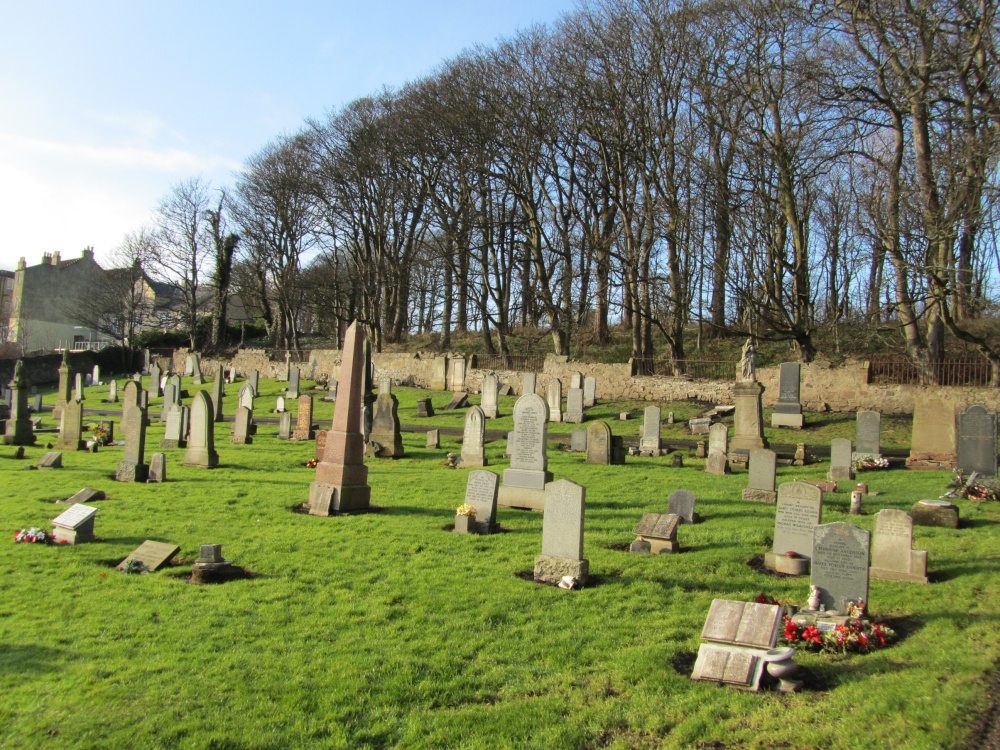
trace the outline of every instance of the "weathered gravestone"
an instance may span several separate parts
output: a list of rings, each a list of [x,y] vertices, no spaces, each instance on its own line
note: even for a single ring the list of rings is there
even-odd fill
[[[39,469],[50,469],[63,468],[62,463],[62,452],[53,451],[45,453],[39,461],[38,466]]]
[[[416,417],[421,418],[427,418],[435,416],[431,398],[429,397],[417,399],[416,406],[417,408]]]
[[[913,550],[913,520],[905,511],[894,509],[885,509],[876,514],[872,546],[872,555],[870,577],[874,579],[921,583],[927,583],[927,552],[922,550]]]
[[[458,468],[473,468],[486,466],[488,462],[485,456],[484,444],[485,440],[485,415],[480,407],[473,405],[468,408],[466,413],[463,433],[461,457],[458,464]]]
[[[852,467],[852,458],[853,454],[851,440],[844,438],[836,438],[831,441],[831,467],[828,476],[831,481],[846,480],[850,480],[854,478]]]
[[[178,402],[183,398],[188,396],[187,392],[182,387],[182,380],[180,375],[173,375],[169,378],[169,382],[174,385],[174,403]]]
[[[548,422],[558,423],[562,421],[562,388],[561,381],[557,378],[553,378],[549,383],[547,393],[547,400],[549,415]]]
[[[86,449],[86,442],[82,439],[83,427],[83,403],[76,399],[71,399],[64,408],[60,420],[60,432],[55,447],[60,450],[76,451]]]
[[[466,375],[467,361],[465,357],[461,355],[457,355],[449,358],[448,365],[448,388],[454,392],[466,392]]]
[[[376,399],[369,442],[377,444],[379,449],[374,453],[379,457],[386,458],[399,458],[405,454],[400,431],[401,426],[398,414],[398,399],[391,391],[391,383],[390,379],[384,379],[381,384],[379,393]]]
[[[584,408],[590,408],[596,405],[596,378],[589,376],[584,379],[583,394]]]
[[[931,526],[955,529],[959,528],[959,512],[957,506],[944,500],[923,500],[913,505],[909,513],[917,526]]]
[[[509,444],[511,459],[510,467],[503,472],[503,482],[498,494],[498,502],[501,506],[544,510],[546,500],[545,485],[552,480],[552,475],[547,469],[547,439],[548,409],[545,399],[533,394],[529,394],[519,398],[515,404],[513,415],[514,426],[513,439]]]
[[[447,368],[448,358],[445,356],[439,356],[434,358],[433,371],[431,379],[430,389],[440,391],[446,390],[447,382]]]
[[[225,384],[223,378],[216,378],[212,385],[211,400],[213,407],[212,421],[217,423],[223,421],[223,401],[225,390]],[[251,397],[250,409],[253,406]]]
[[[259,393],[259,372],[256,370],[252,370],[247,378],[247,382],[253,387],[255,394]]]
[[[338,382],[332,378],[328,381],[327,394],[321,400],[325,402],[335,402],[337,397]],[[430,399],[425,399],[429,404]]]
[[[189,441],[183,462],[185,466],[195,466],[205,468],[214,468],[218,466],[219,457],[214,444],[214,407],[208,394],[204,391],[199,391],[194,396],[191,408]]]
[[[672,493],[668,497],[667,514],[671,514],[679,516],[684,524],[694,524],[700,522],[700,517],[695,511],[696,496],[693,493],[685,489],[679,489]]]
[[[117,481],[128,482],[145,482],[148,477],[148,466],[144,461],[146,424],[145,415],[142,409],[137,407],[130,407],[123,413],[122,424],[125,446],[122,460],[118,463],[115,477]]]
[[[292,366],[289,369],[288,387],[286,391],[286,395],[288,399],[297,399],[299,396],[300,381],[301,373],[299,367]]]
[[[58,369],[58,377],[57,398],[53,410],[53,416],[58,419],[62,409],[72,396],[70,377],[69,349],[64,349],[61,363]]]
[[[881,455],[880,439],[881,435],[881,413],[873,410],[858,410],[856,417],[856,453],[877,456]]]
[[[846,614],[848,603],[868,602],[870,532],[845,522],[835,522],[815,527],[811,565],[811,585],[818,587],[820,604],[826,611]]]
[[[78,502],[58,516],[52,521],[55,539],[56,543],[73,545],[94,541],[94,521],[99,509]]]
[[[972,405],[958,415],[958,435],[957,454],[958,468],[965,473],[970,474],[976,472],[987,477],[997,477],[997,423],[996,414],[979,405]]]
[[[498,408],[498,398],[499,382],[497,376],[492,373],[488,373],[483,378],[481,389],[481,408],[486,418],[489,419],[498,418],[500,415]]]
[[[765,568],[792,575],[803,575],[808,569],[809,561],[813,555],[814,530],[821,523],[823,491],[811,484],[800,482],[786,482],[778,486],[772,550],[765,555]]]
[[[168,412],[164,437],[160,444],[161,449],[185,448],[187,444],[187,436],[184,428],[188,426],[189,418],[189,408],[183,405],[179,406],[175,404],[171,406]]]
[[[36,414],[40,414],[43,409],[43,398],[41,394],[37,394],[32,398],[31,411]]]
[[[570,374],[569,388],[577,388],[582,389],[583,385],[583,374],[579,372],[574,372]]]
[[[742,490],[742,499],[771,503],[776,503],[777,495],[775,490],[776,478],[776,455],[772,450],[762,449],[750,451],[748,487]]]
[[[169,563],[171,559],[179,553],[181,548],[170,544],[146,540],[115,567],[120,571],[125,570],[129,563],[135,561],[142,564],[146,572],[155,572]]]
[[[500,385],[498,392],[500,396],[511,396],[515,395],[514,390],[509,384],[504,383]]]
[[[790,659],[791,655],[784,652],[780,654],[772,652],[780,631],[783,613],[780,606],[727,600],[713,600],[701,637],[706,643],[701,643],[692,674],[692,679],[716,682],[758,692],[764,670],[769,662],[777,658]]]
[[[751,450],[767,448],[767,442],[763,436],[762,404],[761,399],[763,387],[758,381],[735,383],[733,390],[735,407],[734,416],[734,434],[731,444],[731,451],[747,453]]]
[[[476,508],[475,522],[478,532],[482,534],[490,534],[497,530],[496,518],[499,475],[491,471],[478,469],[470,472],[468,478],[464,503]]]
[[[152,454],[150,461],[147,482],[152,483],[161,483],[167,481],[166,462],[166,455],[160,452]]]
[[[586,437],[585,446],[587,453],[586,462],[590,464],[605,465],[610,465],[612,458],[612,434],[609,425],[602,421],[595,421],[590,424],[585,433]]]
[[[63,502],[68,505],[80,503],[86,503],[106,499],[106,492],[92,488],[86,487],[80,490]]]
[[[955,404],[938,398],[920,398],[915,401],[914,408],[911,449],[905,466],[912,469],[955,469],[957,465]]]
[[[688,426],[691,434],[709,434],[712,423],[712,419],[709,417],[699,417],[688,420]]]
[[[198,355],[194,354],[191,359],[192,367],[191,375],[193,376],[193,385],[199,385],[203,384],[203,375],[201,370],[200,359]]]
[[[112,403],[118,403],[117,380],[112,379],[109,384],[109,393],[108,397],[107,402]]]
[[[708,455],[706,463],[705,472],[720,475],[730,474],[728,451],[729,447],[728,426],[718,422],[710,428],[709,436]]]
[[[34,445],[35,437],[28,406],[28,387],[23,375],[23,360],[18,359],[15,364],[13,376],[9,384],[9,415],[6,421],[3,443],[9,445]]]
[[[648,513],[643,515],[634,532],[637,538],[630,546],[630,552],[642,554],[659,554],[680,552],[676,537],[677,528],[682,520],[677,514],[656,514]]]
[[[278,396],[276,400],[276,406],[273,411],[280,414],[286,412],[285,404],[285,400],[283,396]]]
[[[254,408],[255,393],[252,387],[247,382],[240,390],[238,398],[238,405],[246,408],[252,411]]]
[[[237,406],[231,434],[231,443],[236,444],[252,444],[253,439],[250,433],[250,425],[252,418],[252,411],[244,406]]]
[[[587,440],[588,430],[581,428],[577,429],[574,429],[571,436],[570,448],[571,452],[586,452],[587,448]]]
[[[584,420],[583,390],[579,388],[570,388],[567,394],[567,408],[564,417],[564,422],[581,424]]]
[[[74,397],[80,400],[84,400],[84,386],[83,377],[82,373],[76,373],[75,380]]]
[[[160,420],[165,422],[168,416],[171,406],[179,404],[179,401],[176,396],[176,389],[173,382],[168,382],[164,388],[164,395],[161,410]]]
[[[443,411],[449,411],[468,407],[468,392],[456,392],[450,402],[444,407]]]
[[[786,427],[800,429],[805,425],[800,400],[800,385],[801,367],[799,363],[788,363],[780,364],[779,377],[779,397],[772,415],[772,428]]]
[[[647,406],[644,411],[644,420],[639,445],[640,455],[658,457],[661,449],[660,431],[661,415],[661,410],[659,406]]]
[[[536,581],[557,584],[565,577],[572,577],[580,585],[585,585],[589,574],[589,561],[583,558],[583,544],[586,488],[569,480],[564,479],[547,484],[545,488],[545,513],[543,521],[542,552],[535,560],[534,577]]]
[[[277,438],[285,440],[290,440],[292,431],[291,424],[291,413],[287,411],[284,411],[279,414],[279,428]]]
[[[522,387],[522,391],[521,395],[534,394],[536,393],[537,383],[537,377],[536,373],[525,373],[523,376]]]
[[[437,429],[427,430],[426,437],[426,449],[440,449],[440,431]]]
[[[323,456],[317,465],[316,478],[310,486],[309,511],[310,515],[327,516],[340,511],[364,510],[369,508],[371,491],[367,481],[368,470],[364,463],[365,442],[362,427],[363,394],[365,373],[364,334],[359,334],[356,320],[349,327],[344,340],[340,385],[331,429],[327,432]]]
[[[304,394],[298,398],[297,422],[295,431],[293,431],[290,439],[294,441],[313,440],[315,436],[313,428],[313,397],[308,394]]]
[[[99,365],[95,364],[92,369],[92,373],[91,382],[92,385],[97,385],[101,384],[101,371]]]
[[[161,384],[162,372],[158,364],[154,363],[149,367],[150,379],[150,387],[149,389],[154,398],[159,398],[162,394],[162,388]]]

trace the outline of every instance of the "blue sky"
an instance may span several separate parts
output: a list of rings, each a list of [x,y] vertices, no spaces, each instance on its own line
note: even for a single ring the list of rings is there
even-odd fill
[[[534,23],[550,23],[576,6],[574,0],[508,0],[504,2],[429,1],[425,2],[192,2],[188,0],[108,2],[22,2],[0,1],[0,223],[3,227],[0,268],[12,270],[22,255],[34,266],[45,252],[60,251],[63,258],[77,257],[85,246],[94,245],[99,260],[129,231],[145,223],[160,197],[176,182],[201,174],[215,186],[228,185],[242,161],[277,135],[297,130],[305,118],[320,115],[360,96],[426,75],[444,60],[475,44],[488,44]]]

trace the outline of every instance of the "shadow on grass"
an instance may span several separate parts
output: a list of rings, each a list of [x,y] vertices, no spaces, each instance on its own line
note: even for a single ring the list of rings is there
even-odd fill
[[[74,658],[71,653],[57,649],[33,644],[8,644],[0,643],[0,673],[7,672],[23,675],[27,673],[41,673],[64,669],[68,660]]]
[[[312,516],[316,518],[325,518],[349,516],[368,514],[382,513],[388,510],[381,506],[370,505],[367,509],[334,513],[328,516]],[[296,514],[309,515],[309,503],[301,503],[291,506],[287,506],[286,510]]]

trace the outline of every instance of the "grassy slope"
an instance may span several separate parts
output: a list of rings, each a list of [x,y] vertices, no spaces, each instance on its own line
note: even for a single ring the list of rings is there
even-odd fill
[[[1,506],[6,533],[31,525],[47,526],[61,508],[50,503],[88,485],[108,491],[95,525],[100,543],[60,548],[0,543],[0,692],[0,747],[284,748],[289,747],[716,747],[936,748],[956,745],[985,704],[981,677],[998,656],[999,507],[959,501],[968,526],[959,531],[917,528],[915,547],[928,550],[937,582],[928,586],[872,581],[872,608],[880,616],[903,618],[906,639],[884,652],[865,656],[802,655],[813,689],[794,696],[755,695],[693,682],[672,665],[690,663],[712,598],[750,599],[760,591],[801,604],[808,594],[806,581],[760,575],[745,563],[769,547],[774,508],[738,500],[746,476],[712,477],[690,456],[684,469],[667,469],[664,460],[630,458],[626,467],[588,466],[580,455],[550,450],[550,470],[588,487],[585,549],[597,585],[570,593],[520,579],[540,550],[541,514],[500,509],[501,535],[461,537],[446,531],[464,494],[465,472],[443,468],[444,452],[459,450],[458,439],[444,436],[441,451],[427,451],[421,434],[405,433],[406,459],[369,462],[375,514],[323,519],[288,512],[306,499],[313,471],[302,467],[314,445],[280,442],[266,424],[252,446],[231,446],[226,425],[216,435],[223,468],[209,472],[182,467],[182,450],[168,450],[168,484],[127,486],[109,480],[122,449],[65,454],[63,471],[25,472],[6,447],[0,455]],[[222,542],[226,556],[259,576],[219,586],[189,586],[178,569],[127,577],[110,568],[146,538],[176,542],[189,562],[201,543]],[[704,523],[679,530],[683,555],[634,557],[620,550],[642,512],[663,512],[668,493],[681,486],[695,491]],[[871,530],[874,512],[941,494],[945,473],[894,471],[864,476],[880,495],[866,500],[866,516],[849,519]],[[848,492],[827,495],[823,521],[847,520]],[[779,481],[825,477],[826,464],[779,470]],[[399,389],[401,418],[412,424],[418,390]],[[823,433],[851,435],[850,420],[830,419]],[[279,384],[263,380],[259,407],[273,403]],[[486,446],[492,469],[503,470],[502,443]],[[506,416],[488,428],[509,430],[512,399],[501,399]],[[163,431],[155,418],[146,444],[155,451]],[[459,427],[462,415],[445,413],[430,423]],[[898,425],[887,446],[905,446],[907,427]],[[635,434],[640,422],[615,423],[616,434]],[[821,443],[810,431],[780,440]],[[329,419],[331,405],[316,403],[319,420]],[[615,404],[594,411],[609,416],[625,408]],[[90,389],[88,405],[95,408],[99,389]],[[436,393],[435,407],[442,407],[450,394]]]

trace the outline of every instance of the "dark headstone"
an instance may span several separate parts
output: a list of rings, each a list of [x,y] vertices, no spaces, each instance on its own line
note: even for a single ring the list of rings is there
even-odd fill
[[[975,472],[988,477],[997,477],[997,423],[996,414],[979,405],[972,405],[958,415],[958,469],[969,474]]]
[[[846,613],[848,603],[868,602],[870,532],[843,521],[817,526],[814,530],[813,551],[811,565],[811,584],[819,588],[820,603],[826,610]]]

